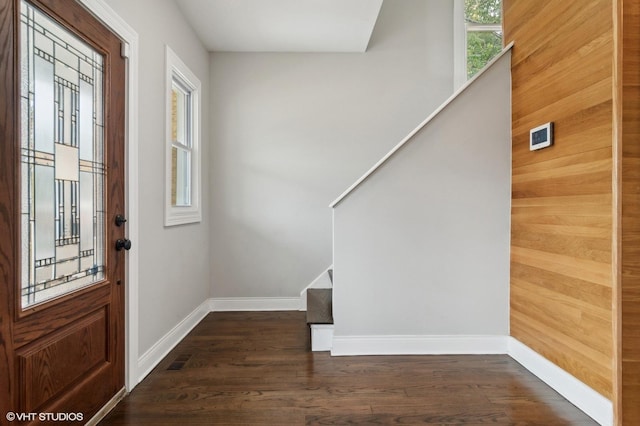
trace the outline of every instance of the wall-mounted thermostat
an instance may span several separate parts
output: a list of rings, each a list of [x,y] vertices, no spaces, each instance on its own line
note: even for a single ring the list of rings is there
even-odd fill
[[[530,130],[530,151],[536,150],[551,146],[553,143],[553,123],[549,122]]]

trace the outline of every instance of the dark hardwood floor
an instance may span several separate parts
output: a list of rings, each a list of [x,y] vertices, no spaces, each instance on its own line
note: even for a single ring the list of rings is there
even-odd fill
[[[221,424],[304,425],[401,424],[462,425],[596,425],[592,420],[508,356],[386,356],[331,357],[327,352],[313,353],[309,351],[309,336],[303,312],[279,312],[237,313],[211,313],[102,421],[100,425],[160,425]]]

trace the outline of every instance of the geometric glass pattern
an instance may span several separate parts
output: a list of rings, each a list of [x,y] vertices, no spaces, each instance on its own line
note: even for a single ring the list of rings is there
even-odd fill
[[[103,88],[103,57],[86,43],[23,0],[21,4],[21,204],[22,254],[21,307],[25,308],[66,294],[104,279],[105,239],[104,188],[105,176],[104,153]]]

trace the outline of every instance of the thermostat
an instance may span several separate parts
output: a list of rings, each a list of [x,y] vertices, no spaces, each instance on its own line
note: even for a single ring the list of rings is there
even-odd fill
[[[550,122],[537,127],[530,130],[530,151],[536,150],[551,146],[553,143],[553,124],[554,123]]]

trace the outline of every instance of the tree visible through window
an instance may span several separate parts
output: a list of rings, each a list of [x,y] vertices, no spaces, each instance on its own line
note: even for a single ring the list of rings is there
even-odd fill
[[[469,78],[476,74],[483,67],[496,55],[502,50],[503,43],[502,36],[502,10],[501,0],[465,0],[465,17],[467,33],[467,75]]]

